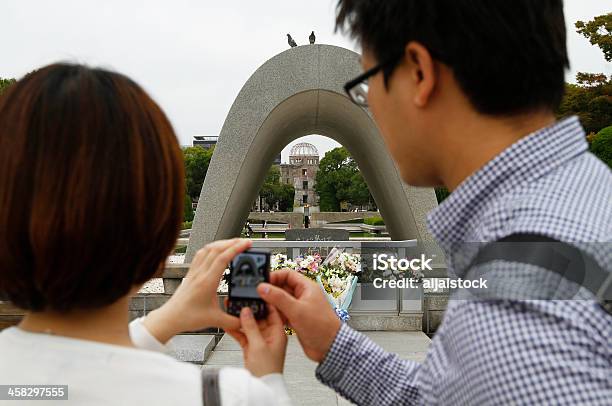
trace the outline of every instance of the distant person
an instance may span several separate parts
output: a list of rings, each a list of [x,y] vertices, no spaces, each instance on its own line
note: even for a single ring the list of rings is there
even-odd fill
[[[535,257],[485,262],[474,268],[464,256],[474,247],[473,257],[483,250],[470,242],[519,241],[559,241],[592,261],[604,273],[601,280],[610,282],[612,259],[612,174],[609,167],[590,153],[584,130],[576,116],[557,120],[554,113],[563,98],[568,57],[564,12],[562,0],[430,0],[339,0],[337,26],[346,28],[361,43],[363,74],[345,85],[348,95],[357,105],[369,108],[405,183],[419,187],[445,186],[453,193],[426,218],[430,232],[447,257],[449,277],[465,278],[478,268],[481,274],[498,276],[489,280],[494,295],[483,299],[458,290],[453,296],[423,364],[387,352],[362,333],[339,321],[318,285],[295,272],[274,272],[269,283],[257,287],[265,302],[275,305],[287,318],[307,356],[318,363],[316,378],[358,405],[612,405],[612,315],[607,304],[591,290],[562,277],[552,264],[532,265]],[[548,295],[550,285],[568,287],[575,297]],[[522,291],[499,282],[507,280],[526,289]]]
[[[249,221],[247,221],[245,225],[246,231],[246,235],[248,238],[252,237],[254,233]]]
[[[161,277],[166,260],[176,243],[183,217],[184,165],[181,150],[171,125],[163,111],[134,81],[120,74],[79,65],[57,64],[38,69],[11,86],[0,98],[0,293],[26,312],[21,322],[0,332],[0,383],[4,385],[68,385],[68,399],[57,402],[63,405],[289,405],[282,377],[286,339],[282,322],[272,306],[266,329],[261,333],[248,309],[238,318],[228,315],[217,305],[216,292],[227,262],[252,245],[250,241],[237,239],[212,243],[198,251],[182,284],[164,306],[128,323],[130,298],[152,277]],[[211,327],[236,328],[241,326],[252,344],[246,351],[246,368],[221,368],[217,373],[167,356],[165,343],[178,333]]]

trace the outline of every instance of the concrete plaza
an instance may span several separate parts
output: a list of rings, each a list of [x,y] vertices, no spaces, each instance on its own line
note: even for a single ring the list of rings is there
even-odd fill
[[[285,379],[289,393],[295,405],[314,405],[318,406],[347,405],[352,404],[327,387],[318,382],[315,376],[316,364],[308,359],[303,353],[296,336],[290,336],[285,365]],[[401,357],[419,362],[423,361],[431,341],[423,332],[363,332],[386,350],[396,353]],[[230,366],[243,367],[242,353],[237,342],[228,335],[224,335],[204,364],[203,368],[217,368]]]

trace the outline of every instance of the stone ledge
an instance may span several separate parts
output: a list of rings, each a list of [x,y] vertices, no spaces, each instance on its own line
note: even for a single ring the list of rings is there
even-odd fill
[[[131,298],[129,305],[130,321],[143,316],[165,304],[171,296],[169,295],[157,293],[151,293],[147,294],[139,294]],[[221,334],[223,330],[216,328],[208,328],[191,332],[185,332],[188,333]],[[220,305],[223,305],[223,296],[219,296]]]
[[[358,331],[422,331],[422,321],[423,315],[421,311],[417,313],[401,314],[377,314],[371,313],[367,314],[351,313],[351,318],[347,324]]]
[[[165,279],[181,279],[185,277],[189,269],[190,264],[166,264],[163,273],[162,277]]]
[[[178,360],[202,365],[209,357],[216,345],[216,340],[214,335],[188,334],[183,334],[173,337],[167,344],[170,349],[169,354]]]
[[[170,297],[171,296],[159,293],[151,293],[147,294],[139,294],[131,298],[129,304],[129,311],[144,311],[145,314],[160,307],[167,302]]]

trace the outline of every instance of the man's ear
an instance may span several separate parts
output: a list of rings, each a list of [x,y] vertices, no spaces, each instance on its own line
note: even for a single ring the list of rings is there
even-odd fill
[[[405,54],[412,68],[412,79],[415,85],[414,102],[417,107],[423,108],[428,104],[431,96],[436,85],[437,79],[435,67],[435,63],[428,49],[418,42],[412,41],[406,45]]]

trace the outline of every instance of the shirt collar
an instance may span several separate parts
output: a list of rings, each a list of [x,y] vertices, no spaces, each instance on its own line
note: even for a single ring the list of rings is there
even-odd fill
[[[440,246],[448,255],[452,255],[453,243],[466,241],[467,225],[474,216],[497,196],[520,185],[538,178],[588,150],[585,134],[578,117],[573,116],[557,122],[552,125],[524,137],[498,155],[461,183],[453,193],[435,209],[428,214],[427,221],[429,229]]]

